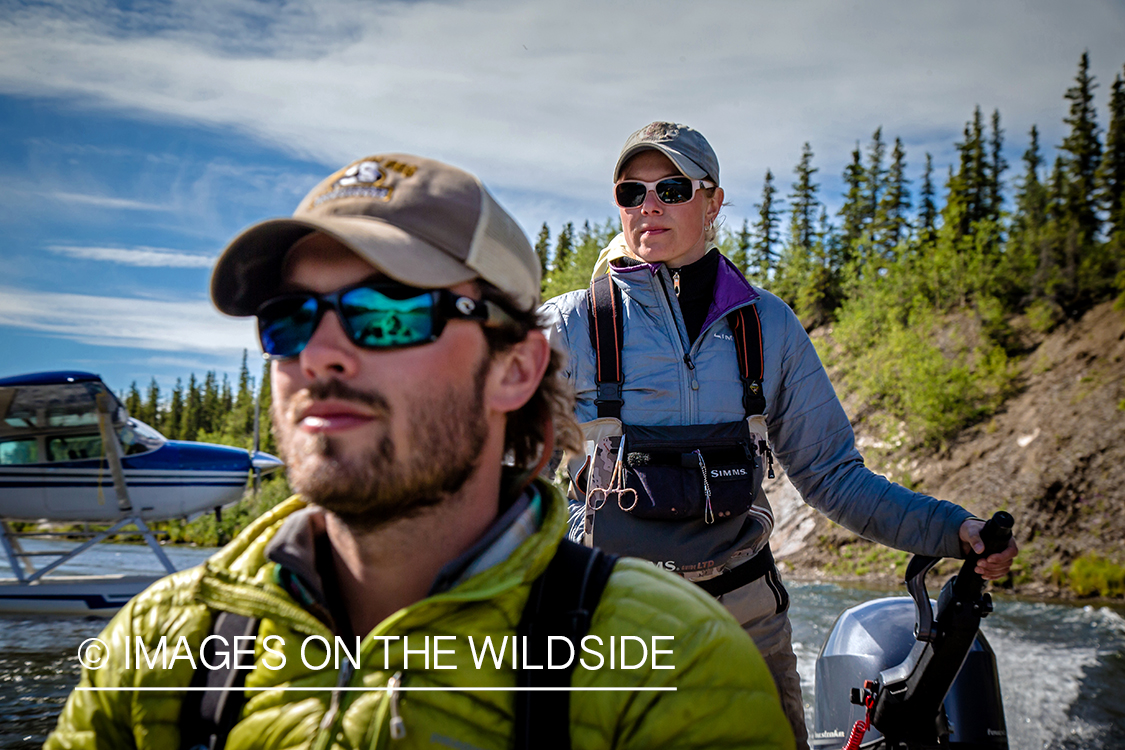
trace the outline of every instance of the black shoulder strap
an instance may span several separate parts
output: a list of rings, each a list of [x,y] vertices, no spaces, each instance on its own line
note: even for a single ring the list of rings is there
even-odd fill
[[[747,416],[762,415],[765,411],[765,401],[762,382],[764,367],[764,359],[760,319],[755,305],[746,305],[737,309],[726,317],[734,337],[740,373],[743,384],[743,403]]]
[[[589,630],[591,620],[617,558],[596,548],[591,549],[564,539],[545,572],[534,582],[517,631],[518,635],[527,637],[528,651],[524,656],[524,664],[547,665],[548,635],[565,636],[574,647],[574,658],[568,669],[523,669],[518,672],[517,685],[522,688],[558,688],[550,691],[530,690],[517,691],[515,699],[514,750],[570,750],[569,707],[571,676],[578,659],[581,640]],[[565,663],[569,653],[560,642],[552,660],[556,664]]]
[[[595,400],[599,417],[612,417],[620,419],[623,403],[622,391],[623,377],[621,351],[623,344],[623,322],[621,293],[608,273],[599,276],[592,281],[587,293],[587,300],[591,323],[589,331],[596,358],[596,374],[597,394]]]
[[[193,676],[191,687],[216,689],[189,691],[183,700],[180,718],[181,750],[222,750],[245,702],[245,694],[242,689],[248,669],[238,669],[233,659],[225,659],[225,667],[210,669],[203,663],[203,659],[212,664],[224,663],[216,654],[218,638],[206,642],[200,654],[201,661]],[[220,636],[229,647],[229,653],[235,653],[235,637],[255,637],[259,626],[259,619],[223,611],[213,619],[212,635]],[[252,664],[253,648],[240,650],[239,664],[245,667]]]

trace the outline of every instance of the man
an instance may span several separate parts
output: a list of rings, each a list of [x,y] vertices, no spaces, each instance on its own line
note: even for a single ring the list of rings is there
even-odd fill
[[[163,668],[124,656],[139,637],[149,654],[164,635],[170,651],[182,636],[194,653],[226,612],[258,622],[252,669],[245,678],[247,700],[227,738],[228,748],[373,747],[395,740],[394,747],[511,748],[517,674],[510,659],[473,661],[486,635],[496,644],[515,634],[533,583],[555,555],[566,526],[566,504],[551,485],[534,478],[550,453],[554,431],[570,443],[577,431],[555,375],[559,365],[537,321],[539,263],[523,232],[471,174],[434,161],[395,153],[363,159],[328,177],[306,197],[292,217],[255,225],[229,245],[213,272],[212,299],[228,315],[257,315],[263,351],[272,361],[275,429],[297,496],[259,519],[202,567],[176,574],[129,602],[103,633],[109,664],[83,673],[80,687],[181,687],[199,673],[183,658]],[[737,623],[703,593],[639,560],[618,560],[590,620],[588,634],[604,644],[602,668],[575,668],[570,698],[569,739],[573,747],[792,747],[793,740],[765,665]],[[197,714],[179,693],[110,691],[73,693],[46,747],[178,747]],[[624,669],[625,635],[671,651],[636,668]],[[326,650],[336,637],[359,656],[359,666]]]

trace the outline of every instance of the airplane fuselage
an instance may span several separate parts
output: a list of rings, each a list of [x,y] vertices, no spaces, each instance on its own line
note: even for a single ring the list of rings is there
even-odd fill
[[[146,453],[123,457],[121,461],[134,514],[148,520],[190,516],[237,501],[245,488],[251,465],[249,452],[240,448],[185,441],[167,441],[162,447]],[[77,460],[0,466],[0,517],[18,520],[49,519],[53,521],[109,521],[131,514],[119,509],[112,476],[106,461],[98,459]]]

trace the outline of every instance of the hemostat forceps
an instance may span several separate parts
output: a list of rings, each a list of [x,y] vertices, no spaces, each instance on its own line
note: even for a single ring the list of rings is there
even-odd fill
[[[625,486],[625,474],[623,466],[625,439],[624,434],[621,438],[615,464],[607,486],[603,488],[597,487],[590,490],[587,499],[588,504],[595,510],[600,510],[611,495],[615,495],[619,506],[625,512],[633,511],[639,499],[636,490]],[[625,502],[627,498],[631,498],[631,503],[626,507]]]

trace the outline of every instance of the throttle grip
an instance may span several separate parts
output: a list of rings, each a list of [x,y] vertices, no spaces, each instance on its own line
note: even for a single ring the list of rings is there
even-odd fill
[[[1014,521],[1013,517],[1005,511],[997,511],[985,524],[980,533],[981,538],[986,550],[979,557],[985,557],[1002,551],[1008,547],[1011,538]]]

